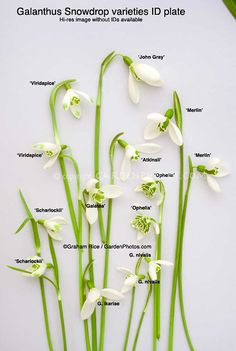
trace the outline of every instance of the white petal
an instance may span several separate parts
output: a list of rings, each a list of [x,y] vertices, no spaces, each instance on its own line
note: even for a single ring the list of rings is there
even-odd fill
[[[133,190],[136,192],[141,192],[142,190],[141,184],[140,184]]]
[[[153,143],[143,143],[145,144],[141,144],[134,146],[136,147],[138,151],[145,153],[155,153],[159,152],[161,148],[160,145]]]
[[[125,153],[125,155],[122,162],[121,167],[120,174],[120,178],[122,181],[126,181],[128,178],[130,174],[131,166],[131,161],[126,155]]]
[[[117,270],[127,275],[131,275],[130,274],[132,275],[133,274],[131,270],[124,267],[118,267]]]
[[[93,289],[90,289],[88,294],[87,299],[90,302],[94,302],[98,300],[101,296],[101,294],[100,290],[96,288],[91,288]]]
[[[158,71],[154,68],[151,66],[146,64],[134,63],[133,66],[133,68],[139,79],[152,86],[161,86],[162,84],[161,80],[160,79],[160,75]]]
[[[93,313],[96,306],[96,302],[91,302],[86,299],[86,300],[81,310],[81,319],[84,320],[88,319],[92,314]]]
[[[129,96],[132,102],[136,104],[139,102],[139,93],[138,84],[132,73],[133,72],[129,72],[128,84],[128,88]]]
[[[156,182],[155,181],[153,178],[149,177],[143,177],[142,179],[142,183]]]
[[[168,266],[173,266],[173,263],[169,261],[165,260],[156,260],[152,262],[155,262],[156,264]]]
[[[177,126],[172,122],[170,120],[168,128],[169,135],[172,140],[176,145],[181,146],[183,143],[183,138],[181,132]]]
[[[43,275],[45,273],[47,266],[47,265],[43,263],[41,264],[40,264],[39,268],[33,272],[32,272],[31,276],[34,277],[39,277]]]
[[[53,166],[57,159],[59,155],[60,154],[57,154],[51,157],[50,158],[48,162],[44,165],[43,169],[47,169]]]
[[[48,233],[52,238],[53,239],[59,241],[63,240],[62,239],[61,235],[57,232],[59,231],[56,232],[48,229],[47,231]]]
[[[94,178],[92,179],[90,179],[86,184],[86,191],[89,192],[89,193],[94,191],[95,188],[96,190],[96,185],[98,182],[98,180]]]
[[[220,163],[221,162],[219,158],[215,157],[212,157],[207,164],[207,169],[210,170],[214,168],[214,167],[218,167]]]
[[[87,102],[92,103],[93,103],[93,99],[87,94],[86,93],[81,91],[75,90],[75,91],[79,97],[80,97],[84,98]]]
[[[152,280],[157,280],[157,273],[156,268],[157,270],[157,265],[152,261],[150,262],[149,263],[149,274]]]
[[[122,195],[123,192],[121,187],[116,185],[108,185],[110,184],[103,186],[99,189],[104,192],[105,197],[108,198],[113,199],[111,198],[116,198]]]
[[[144,129],[144,139],[146,140],[150,140],[156,138],[160,135],[160,132],[157,126],[156,122],[151,121],[150,120]]]
[[[43,143],[39,143],[32,145],[32,147],[33,149],[45,152],[46,151],[51,151],[55,154],[60,152],[61,150],[61,146],[56,144],[45,142],[41,142]]]
[[[96,207],[86,207],[86,217],[88,221],[91,225],[94,224],[97,220],[98,216],[98,212]]]
[[[166,122],[167,117],[166,117],[163,115],[159,113],[151,113],[147,115],[147,119],[151,121],[156,122],[156,124],[163,123],[165,120]]]
[[[101,295],[106,298],[110,300],[119,300],[123,298],[124,297],[122,293],[116,290],[107,288],[103,288],[105,289],[101,289]]]
[[[143,239],[146,235],[145,234],[141,232],[137,232],[137,240],[139,241]]]
[[[133,287],[134,286],[123,285],[123,286],[121,290],[122,295],[123,294],[129,292]]]
[[[74,117],[78,119],[81,117],[81,106],[82,105],[78,104],[79,105],[75,104],[70,106],[70,110]]]
[[[156,235],[158,235],[160,233],[160,229],[158,223],[153,223],[154,230]]]
[[[156,193],[157,200],[156,205],[157,207],[161,205],[164,199],[164,194],[160,191],[159,186]]]
[[[57,216],[53,217],[49,220],[55,222],[59,224],[67,224],[68,223],[66,219],[64,217],[60,216]]]
[[[136,151],[137,151],[135,147],[132,145],[127,145],[125,149],[125,153],[126,157],[128,157],[130,160],[131,158],[136,156]]]
[[[68,110],[70,106],[71,99],[72,93],[72,89],[68,89],[65,94],[63,98],[63,99],[62,103],[64,110]]]
[[[206,177],[207,178],[207,182],[209,186],[212,190],[216,192],[220,192],[221,191],[220,187],[218,183],[214,177],[211,177],[213,176],[207,174]]]
[[[136,285],[137,281],[138,281],[138,277],[134,274],[133,274],[129,276],[125,279],[124,285],[134,287],[132,286]]]

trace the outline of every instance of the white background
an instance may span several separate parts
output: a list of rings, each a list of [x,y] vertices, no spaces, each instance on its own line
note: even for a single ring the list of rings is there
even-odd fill
[[[43,141],[53,142],[53,138],[48,103],[51,87],[31,86],[29,80],[46,80],[59,81],[70,78],[78,78],[78,89],[88,92],[95,100],[99,66],[102,60],[112,50],[126,54],[137,60],[140,54],[166,55],[163,61],[155,60],[147,61],[160,71],[164,86],[158,89],[140,84],[141,100],[138,106],[131,104],[127,92],[127,68],[119,58],[109,68],[104,79],[104,93],[101,128],[101,169],[104,174],[108,174],[108,149],[110,141],[117,132],[124,131],[127,142],[138,144],[143,142],[143,129],[146,123],[146,115],[151,112],[165,112],[172,104],[172,91],[177,90],[182,103],[186,154],[192,155],[194,163],[198,162],[194,156],[194,152],[209,152],[225,161],[230,166],[231,175],[221,180],[222,193],[216,194],[209,189],[203,179],[195,178],[191,190],[186,224],[183,279],[186,313],[193,342],[197,351],[219,351],[236,349],[235,333],[236,315],[235,246],[236,242],[234,226],[235,186],[235,21],[220,0],[183,1],[125,1],[115,0],[113,7],[159,7],[179,6],[186,9],[186,15],[181,17],[147,17],[143,23],[113,24],[94,24],[60,23],[56,17],[16,16],[16,8],[20,6],[36,8],[53,5],[47,1],[12,1],[3,7],[1,18],[1,117],[2,170],[1,193],[1,277],[0,304],[1,318],[0,327],[2,351],[25,350],[46,351],[47,347],[39,288],[37,282],[7,269],[6,264],[15,265],[14,259],[26,257],[34,253],[29,225],[17,237],[13,233],[25,216],[17,191],[21,188],[32,210],[36,207],[64,207],[63,216],[69,218],[62,181],[57,179],[59,172],[58,165],[47,171],[42,170],[45,159],[18,158],[17,152],[32,152],[31,144]],[[167,192],[164,217],[163,258],[173,262],[176,236],[178,188],[178,148],[164,135],[158,142],[163,148],[159,155],[163,158],[160,164],[145,164],[140,161],[135,164],[133,170],[138,177],[142,174],[152,176],[154,172],[176,172],[176,176],[165,181]],[[93,141],[95,106],[87,106],[80,121],[76,120],[60,106],[62,95],[58,99],[58,121],[62,142],[71,145],[81,170],[83,183],[93,175]],[[62,293],[64,304],[69,351],[85,350],[82,323],[79,315],[77,279],[77,252],[62,249],[62,243],[55,243],[60,266]],[[136,202],[147,204],[141,195],[132,192],[139,180],[132,177],[124,186],[124,196],[114,202],[114,213],[112,227],[112,243],[136,243],[136,236],[129,223],[135,214],[129,207]],[[119,308],[108,308],[105,350],[120,351],[122,347],[131,296],[127,296]],[[168,325],[172,269],[164,268],[162,276],[162,334],[158,350],[167,351]],[[118,289],[122,286],[123,275],[116,271],[117,266],[134,267],[136,260],[128,258],[129,250],[110,251],[109,286]],[[50,286],[46,287],[55,350],[62,350],[59,321],[54,292]],[[152,309],[150,304],[141,332],[137,350],[152,350]],[[188,351],[183,331],[179,311],[177,306],[174,345],[176,351]],[[146,294],[146,286],[138,288],[131,337],[132,342]],[[103,269],[103,252],[99,251],[95,254],[96,285],[101,288]],[[68,6],[77,8],[99,6],[96,1],[67,2],[57,1],[57,8]],[[71,225],[64,230],[64,243],[75,243]],[[44,257],[49,260],[46,235],[42,230],[41,234]],[[186,107],[203,107],[203,113],[186,113]],[[117,171],[122,158],[122,150],[117,150],[115,167]],[[100,243],[96,224],[93,231],[93,243]],[[111,2],[102,0],[99,7],[109,7]],[[155,243],[151,234],[143,243]],[[153,205],[152,216],[156,215]]]

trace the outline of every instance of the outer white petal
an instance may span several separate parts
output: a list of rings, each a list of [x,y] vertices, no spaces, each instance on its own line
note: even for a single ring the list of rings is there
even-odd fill
[[[218,169],[218,173],[214,176],[217,177],[222,177],[226,176],[230,174],[230,170],[225,167],[222,165],[220,165]]]
[[[156,124],[162,123],[168,118],[163,115],[159,113],[151,113],[147,115],[147,119],[151,121],[158,123]]]
[[[79,103],[79,105],[75,104],[70,106],[70,110],[74,117],[78,119],[81,117],[81,107]]]
[[[219,185],[215,178],[210,175],[207,174],[206,176],[207,180],[207,182],[209,186],[212,190],[216,192],[220,192],[221,190]]]
[[[131,160],[127,157],[126,153],[125,155],[122,162],[121,167],[120,174],[120,178],[122,181],[126,181],[128,178],[130,174],[131,168]]]
[[[68,89],[65,94],[63,98],[62,103],[64,110],[68,110],[70,106],[71,99],[72,93],[72,89]]]
[[[43,169],[47,169],[53,166],[55,163],[59,155],[60,154],[57,154],[55,155],[51,157],[50,157],[49,161],[44,165]]]
[[[98,216],[98,212],[96,207],[86,207],[86,217],[88,221],[91,225],[95,223],[97,220]]]
[[[132,145],[127,145],[125,149],[125,155],[130,159],[133,157],[135,157],[137,149],[136,151],[136,148]]]
[[[149,121],[144,129],[144,139],[146,140],[150,140],[156,138],[160,135],[160,132],[157,126],[157,123],[153,121]]]
[[[133,64],[133,68],[139,79],[152,86],[161,86],[162,84],[161,80],[160,79],[160,75],[158,71],[153,67],[149,65],[145,64],[135,63]]]
[[[210,170],[214,168],[214,167],[218,167],[219,166],[221,161],[220,160],[220,159],[216,157],[212,157],[207,164],[207,169]]]
[[[159,265],[172,266],[173,266],[173,263],[169,261],[165,260],[154,260],[156,261],[152,261]]]
[[[129,292],[133,287],[134,286],[123,285],[123,286],[121,290],[122,295],[123,294]]]
[[[89,193],[94,191],[95,188],[96,190],[96,185],[98,182],[98,180],[94,178],[90,179],[86,184],[86,191],[89,192]]]
[[[80,97],[84,98],[87,102],[92,103],[93,103],[93,99],[87,94],[86,93],[81,91],[75,90],[75,93]]]
[[[81,319],[84,320],[88,319],[92,314],[93,313],[96,306],[96,300],[95,302],[91,302],[86,299],[86,301],[85,301],[83,306],[81,310]]]
[[[168,128],[169,135],[172,140],[176,145],[181,146],[183,143],[183,138],[181,132],[177,126],[172,122],[170,120]]]
[[[56,144],[45,142],[41,142],[43,143],[39,143],[32,145],[32,148],[36,150],[42,151],[46,152],[44,151],[51,151],[55,153],[53,154],[59,153],[61,150],[61,146]]]
[[[106,298],[110,300],[120,300],[124,297],[122,293],[116,290],[108,288],[103,288],[105,289],[101,289],[101,295]]]
[[[136,286],[136,284],[138,280],[138,276],[134,275],[136,274],[132,274],[126,278],[124,284],[124,285],[133,287],[135,284]]]
[[[149,274],[152,280],[157,280],[157,273],[156,269],[157,267],[156,262],[155,264],[152,260],[150,263],[149,261]]]
[[[38,277],[42,276],[45,272],[47,268],[47,265],[43,263],[41,264],[40,265],[40,266],[36,271],[32,272],[31,276],[34,277]]]
[[[154,230],[156,235],[158,235],[160,233],[160,229],[158,223],[153,223]]]
[[[118,267],[117,270],[125,274],[126,275],[132,275],[133,274],[131,270],[124,267]]]
[[[48,233],[52,238],[53,239],[59,241],[63,240],[62,239],[61,235],[57,232],[59,231],[55,232],[53,231],[48,229],[47,231]]]
[[[136,192],[141,192],[142,190],[141,184],[140,184],[133,190]]]
[[[161,146],[155,143],[143,143],[145,144],[140,144],[135,146],[135,149],[136,147],[138,151],[145,153],[150,153],[150,154],[159,152],[161,148]]]
[[[95,302],[101,297],[101,293],[99,289],[95,288],[91,288],[93,289],[90,289],[88,294],[87,299],[89,302]]]
[[[146,235],[145,234],[141,232],[137,232],[137,240],[139,241],[143,239]]]
[[[104,192],[106,198],[116,198],[122,195],[123,192],[121,187],[116,185],[108,185],[110,184],[103,186],[99,189]]]
[[[128,88],[129,96],[132,102],[136,104],[139,102],[139,93],[138,84],[132,73],[133,72],[129,72],[128,84]]]
[[[64,217],[60,216],[57,216],[50,218],[50,222],[51,221],[55,222],[59,224],[68,224],[68,222]]]

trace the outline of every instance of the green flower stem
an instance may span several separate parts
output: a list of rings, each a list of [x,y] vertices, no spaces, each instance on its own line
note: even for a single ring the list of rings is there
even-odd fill
[[[159,283],[154,285],[154,298],[156,306],[156,309],[153,311],[156,311],[156,338],[160,340],[161,326],[161,269],[157,274],[157,276]],[[161,192],[163,195],[163,200],[159,207],[159,227],[160,233],[156,237],[156,259],[159,260],[161,259],[162,237],[162,229],[163,223],[162,225],[163,219],[163,212],[165,197],[165,190],[164,185],[161,181],[160,184],[160,188]],[[153,349],[156,350],[156,348]]]
[[[40,289],[43,308],[45,326],[49,350],[52,351],[54,350],[52,343],[52,341],[50,327],[48,315],[47,305],[43,278],[39,278]],[[20,196],[25,209],[28,216],[31,220],[31,223],[33,235],[36,254],[37,256],[41,256],[40,241],[38,230],[37,222],[35,220],[27,204],[22,192],[20,190]]]
[[[52,238],[48,235],[49,246],[52,259],[53,263],[54,273],[55,279],[57,286],[58,305],[60,318],[61,326],[62,337],[63,343],[63,347],[64,351],[67,351],[67,347],[66,334],[64,318],[63,306],[61,296],[60,290],[59,271],[57,259],[55,250]]]
[[[79,213],[78,224],[77,221],[75,211],[72,198],[70,187],[67,174],[65,163],[63,157],[59,157],[59,162],[62,176],[66,195],[68,206],[75,238],[79,248],[78,250],[79,254],[78,260],[79,272],[79,286],[80,304],[80,308],[82,308],[84,300],[83,293],[83,278],[82,255],[82,251],[80,247],[80,243],[82,242],[82,219],[81,200],[79,196],[78,213]],[[57,94],[60,88],[75,81],[76,80],[66,80],[56,85],[52,91],[49,103],[51,112],[51,116],[55,142],[60,145],[61,144],[58,129],[55,110],[55,106],[56,102]],[[84,320],[84,324],[85,338],[87,351],[90,351],[90,344],[88,328],[88,322]],[[77,175],[77,183],[78,181],[78,173]],[[64,155],[62,151],[61,156]],[[75,166],[74,162],[72,161],[74,166]]]
[[[136,332],[134,341],[132,349],[132,351],[135,351],[136,349],[137,344],[141,328],[143,321],[147,308],[152,292],[152,284],[150,284],[148,293],[144,307],[139,321],[138,327]]]
[[[182,218],[181,230],[180,249],[179,265],[178,280],[178,286],[180,307],[182,320],[186,337],[190,350],[193,351],[195,350],[190,337],[186,320],[185,313],[183,296],[182,277],[182,261],[183,245],[184,233],[186,217],[187,208],[188,204],[189,192],[192,180],[193,172],[193,168],[191,159],[189,156],[189,171],[187,187],[185,194],[183,209]]]
[[[96,311],[96,307],[91,317],[92,335],[92,351],[97,351],[97,330]],[[88,222],[88,256],[89,262],[93,262],[93,251],[91,246],[92,242],[91,237],[91,226]],[[93,286],[95,286],[94,273],[94,268],[92,263],[89,268],[89,279]]]
[[[173,349],[174,324],[175,312],[176,293],[177,287],[178,273],[179,259],[180,251],[181,229],[182,216],[183,202],[183,194],[184,172],[184,150],[183,145],[179,147],[179,162],[180,166],[179,177],[179,192],[178,215],[177,236],[176,243],[175,258],[173,278],[172,283],[171,304],[170,309],[169,330],[168,347],[168,351],[172,351]],[[174,92],[174,105],[176,124],[182,132],[182,115],[181,108],[178,96],[176,92]]]
[[[94,146],[94,175],[97,180],[100,181],[99,155],[100,149],[100,133],[101,111],[102,95],[103,77],[106,70],[109,65],[113,60],[118,55],[113,51],[105,58],[101,65],[100,70],[99,76],[97,93],[96,108],[95,127]],[[98,218],[101,240],[104,244],[106,239],[105,237],[105,233],[103,217],[102,210],[101,208],[98,208]]]
[[[118,133],[114,138],[111,143],[109,151],[110,171],[110,184],[114,186],[114,163],[113,165],[114,158],[115,146],[118,139],[123,133]],[[103,351],[104,347],[105,331],[106,309],[105,302],[104,304],[105,300],[103,297],[103,302],[101,310],[101,317],[100,338],[99,351]],[[108,199],[108,213],[107,220],[106,239],[105,241],[108,246],[110,243],[111,230],[112,212],[112,207],[113,203],[112,199]],[[109,260],[109,249],[106,249],[105,252],[104,272],[103,281],[103,288],[107,287],[108,278]]]
[[[134,306],[135,298],[136,287],[133,287],[132,290],[131,304],[130,307],[128,323],[126,331],[125,340],[124,344],[123,351],[127,351],[127,349],[129,338],[130,331],[132,319]]]

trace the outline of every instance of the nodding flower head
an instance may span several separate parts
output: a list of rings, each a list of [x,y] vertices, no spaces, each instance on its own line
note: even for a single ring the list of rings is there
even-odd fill
[[[141,240],[142,239],[148,234],[149,234],[151,228],[153,228],[155,234],[159,234],[159,228],[158,224],[154,218],[141,214],[137,214],[133,220],[131,222],[132,227],[137,230],[137,240]]]
[[[156,205],[159,206],[161,205],[164,199],[164,188],[160,181],[157,181],[150,177],[145,177],[142,179],[142,183],[138,185],[135,189],[136,192],[141,192],[149,199],[151,199],[155,197],[157,198],[157,202]]]
[[[49,235],[55,240],[61,241],[62,239],[58,232],[61,231],[62,227],[60,226],[63,224],[67,224],[67,222],[65,218],[61,216],[55,216],[55,217],[45,220],[38,220],[38,223],[44,226],[44,227]]]
[[[81,103],[83,103],[83,100],[89,103],[92,103],[93,101],[89,95],[81,91],[76,90],[71,88],[69,86],[65,94],[62,102],[64,110],[66,110],[66,112],[69,108],[71,112],[75,118],[79,119],[81,116]]]
[[[60,145],[55,144],[46,142],[42,142],[44,143],[39,143],[35,144],[32,146],[35,150],[44,152],[45,156],[50,159],[49,160],[44,166],[43,168],[45,169],[49,168],[54,165],[62,149],[62,146]]]

